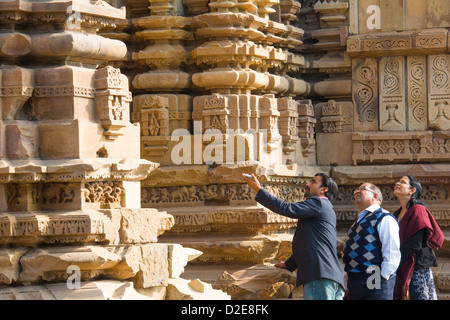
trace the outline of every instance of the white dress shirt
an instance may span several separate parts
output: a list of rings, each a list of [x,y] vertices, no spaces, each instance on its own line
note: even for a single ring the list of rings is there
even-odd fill
[[[395,218],[387,214],[377,225],[377,229],[382,246],[382,254],[383,260],[381,266],[381,276],[387,280],[397,269],[400,263],[401,256],[400,247],[399,230],[399,226]],[[363,216],[365,216],[367,211],[373,212],[380,208],[379,204],[374,204],[364,210],[358,214],[357,222],[359,222]],[[383,212],[389,212],[383,209],[382,208]]]

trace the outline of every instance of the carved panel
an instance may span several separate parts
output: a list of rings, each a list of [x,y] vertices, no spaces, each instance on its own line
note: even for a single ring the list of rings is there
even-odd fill
[[[56,204],[72,203],[74,200],[74,196],[75,194],[73,186],[63,183],[49,183],[44,185],[42,191],[42,203],[47,205]]]
[[[428,204],[444,204],[448,197],[446,193],[445,187],[438,185],[422,185],[422,194],[421,199]],[[339,185],[339,192],[334,203],[337,205],[350,205],[350,206],[354,204],[354,190],[360,186],[358,185]],[[384,184],[377,184],[377,185],[382,193],[383,199],[383,205],[396,206],[396,205],[400,206],[397,198],[394,194],[394,183],[388,185]]]
[[[450,75],[450,55],[433,55],[428,56],[429,84],[428,93],[429,91],[428,100],[428,110],[430,127],[439,130],[446,130],[450,129],[450,83],[449,79]]]
[[[129,120],[129,102],[131,102],[131,93],[128,89],[124,77],[118,69],[108,66],[96,71],[95,79],[96,89],[96,96],[95,100],[97,117],[101,122],[105,130],[104,135],[109,139],[115,139],[124,133],[119,130],[126,126]]]
[[[293,151],[295,151],[295,143],[298,139],[297,126],[297,121],[299,115],[297,111],[297,102],[291,98],[280,98],[278,101],[278,110],[280,111],[279,128],[282,139],[284,145],[283,150],[286,154],[290,154]]]
[[[261,129],[266,131],[267,138],[267,142],[266,149],[268,153],[277,148],[277,145],[280,140],[280,136],[278,126],[278,124],[280,113],[277,109],[277,100],[273,94],[267,94],[260,98],[259,102],[260,118],[259,120],[260,128]]]
[[[355,104],[354,126],[355,131],[378,131],[378,69],[376,60],[368,58],[369,59],[357,59],[353,60],[352,88],[353,94],[353,100]]]
[[[427,88],[426,81],[427,77],[426,62],[426,56],[407,56],[407,79],[408,89],[407,87],[408,94],[407,98],[408,104],[407,103],[408,111],[408,122],[407,126],[409,131],[422,130],[426,130],[428,126],[427,119],[428,115],[427,108]]]
[[[321,121],[323,129],[323,132],[328,133],[337,133],[342,132],[342,125],[344,121],[342,113],[342,107],[340,104],[336,104],[336,101],[330,99],[327,104],[322,106],[322,114]]]
[[[158,205],[163,206],[171,206],[181,202],[185,205],[197,205],[205,203],[216,204],[230,204],[230,201],[235,200],[252,200],[251,190],[247,184],[241,184],[219,185],[215,184],[213,185],[171,187],[147,188],[141,188],[141,202],[143,207],[149,204],[152,204],[150,206]]]
[[[380,61],[380,102],[379,106],[380,126],[380,130],[385,131],[403,131],[406,129],[405,120],[405,107],[404,84],[403,73],[404,75],[404,57],[383,57]]]
[[[165,233],[180,233],[219,232],[228,233],[232,232],[259,233],[263,232],[284,230],[292,228],[296,226],[297,220],[285,217],[260,208],[256,210],[251,211],[243,209],[239,209],[211,212],[191,212],[180,214],[171,212],[175,220],[175,226]]]
[[[314,136],[315,128],[317,121],[314,117],[314,109],[311,100],[299,100],[298,109],[299,118],[297,124],[298,122],[298,133],[300,138],[302,149],[302,154],[306,157],[315,151],[315,141]]]
[[[95,203],[100,204],[100,208],[116,208],[122,206],[123,199],[125,191],[120,181],[96,181],[92,182],[86,182],[85,186],[82,190],[83,195],[85,203]]]

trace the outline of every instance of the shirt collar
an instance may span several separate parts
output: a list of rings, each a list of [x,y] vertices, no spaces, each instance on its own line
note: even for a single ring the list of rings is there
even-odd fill
[[[358,218],[357,221],[359,221],[365,214],[369,212],[373,212],[380,208],[380,205],[378,204],[374,204],[372,205],[367,208],[363,210],[358,214]]]

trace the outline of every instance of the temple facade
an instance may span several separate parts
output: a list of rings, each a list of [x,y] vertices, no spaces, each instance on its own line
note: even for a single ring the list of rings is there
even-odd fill
[[[338,221],[338,254],[342,251],[348,229],[358,214],[352,198],[354,189],[366,181],[378,185],[383,193],[383,207],[392,211],[400,206],[393,192],[395,182],[408,173],[422,181],[423,198],[447,237],[442,248],[437,252],[439,266],[433,269],[440,300],[450,298],[450,40],[450,4],[443,0],[181,0],[55,0],[37,1],[17,0],[0,3],[0,111],[0,299],[23,297],[33,299],[133,298],[146,299],[254,299],[301,298],[301,290],[295,287],[295,275],[272,266],[289,255],[295,220],[279,216],[254,202],[254,194],[241,177],[242,173],[255,174],[267,190],[284,200],[294,202],[304,200],[304,187],[318,171],[331,175],[339,185],[339,194],[334,203]]]

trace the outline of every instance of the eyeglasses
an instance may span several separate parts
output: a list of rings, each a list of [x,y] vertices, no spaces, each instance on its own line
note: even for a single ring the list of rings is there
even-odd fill
[[[358,191],[358,192],[365,191],[369,191],[373,193],[374,195],[375,193],[375,191],[374,191],[369,188],[365,186],[361,186],[359,187],[356,189],[355,189],[354,193]]]

